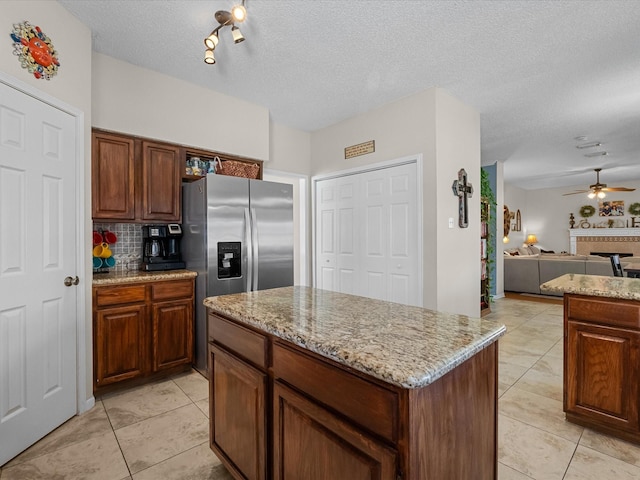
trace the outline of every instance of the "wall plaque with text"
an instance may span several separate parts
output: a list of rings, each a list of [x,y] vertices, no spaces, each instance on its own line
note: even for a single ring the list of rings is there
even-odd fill
[[[353,158],[354,157],[371,153],[375,152],[375,140],[371,140],[366,142],[351,146],[345,148],[345,159]]]

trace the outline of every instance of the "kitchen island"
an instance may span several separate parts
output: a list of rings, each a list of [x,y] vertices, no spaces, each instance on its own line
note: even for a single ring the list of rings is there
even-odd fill
[[[564,402],[563,406],[567,420],[636,443],[640,443],[640,420],[638,412],[640,401],[640,279],[573,274],[567,274],[540,285],[542,292],[564,293]]]
[[[506,332],[504,326],[485,319],[442,313],[425,309],[305,287],[290,287],[207,298],[209,351],[211,447],[235,478],[257,479],[429,479],[497,479],[497,428],[498,338]]]

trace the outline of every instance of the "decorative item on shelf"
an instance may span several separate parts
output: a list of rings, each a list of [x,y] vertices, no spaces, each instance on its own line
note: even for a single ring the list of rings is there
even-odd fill
[[[570,228],[573,229],[575,228],[575,218],[573,213],[570,213],[570,220],[569,225],[570,223]]]
[[[596,211],[595,207],[594,207],[590,205],[586,205],[581,207],[579,212],[580,216],[584,218],[588,218],[594,215]]]
[[[206,48],[204,62],[211,65],[216,63],[214,55],[214,51],[219,42],[219,32],[223,27],[230,26],[233,40],[235,44],[245,41],[245,39],[240,30],[235,24],[244,22],[246,15],[245,0],[242,0],[242,4],[233,6],[231,11],[222,10],[215,12],[215,19],[219,24],[204,40]]]
[[[630,204],[628,208],[628,213],[633,216],[639,216],[640,214],[640,203],[636,202],[631,204]]]
[[[252,179],[256,179],[259,178],[260,170],[260,165],[258,164],[233,160],[229,160],[221,161],[218,157],[219,165],[216,169],[216,173],[224,175],[234,176]]]
[[[29,73],[33,74],[35,78],[49,80],[56,75],[60,64],[57,53],[50,38],[44,34],[38,26],[33,26],[26,21],[21,23],[13,24],[13,31],[10,35],[14,43],[14,49],[13,54],[18,57],[22,67],[27,69]]]

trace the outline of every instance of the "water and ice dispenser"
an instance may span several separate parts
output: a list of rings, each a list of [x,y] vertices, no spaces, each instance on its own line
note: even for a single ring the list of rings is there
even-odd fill
[[[241,259],[241,252],[242,246],[241,242],[218,242],[218,279],[237,278],[242,276]]]

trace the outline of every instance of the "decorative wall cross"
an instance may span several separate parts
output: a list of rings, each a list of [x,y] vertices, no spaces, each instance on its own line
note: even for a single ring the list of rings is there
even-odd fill
[[[466,172],[464,168],[459,170],[458,175],[458,179],[453,182],[452,188],[454,195],[459,196],[459,228],[468,228],[468,198],[471,198],[473,193],[473,186],[468,181]]]

